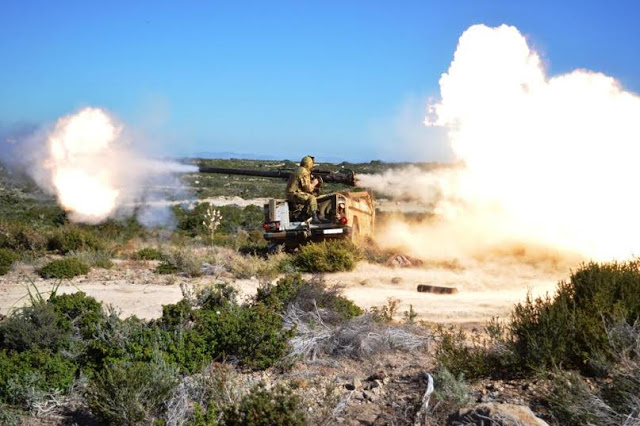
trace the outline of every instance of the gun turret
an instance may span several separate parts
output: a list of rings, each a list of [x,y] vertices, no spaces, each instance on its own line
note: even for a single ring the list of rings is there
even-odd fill
[[[199,173],[206,173],[225,174],[251,176],[279,178],[287,180],[294,170],[285,169],[271,170],[238,169],[200,166]],[[340,183],[345,185],[356,186],[356,177],[353,171],[346,169],[336,172],[328,170],[316,169],[312,169],[311,174],[322,182]]]

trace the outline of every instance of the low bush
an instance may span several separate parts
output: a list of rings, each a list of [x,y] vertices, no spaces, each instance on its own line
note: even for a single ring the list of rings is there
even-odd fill
[[[110,251],[98,250],[85,250],[81,251],[75,252],[70,252],[71,256],[87,264],[92,267],[95,267],[107,269],[111,269],[114,265],[112,258],[112,254]]]
[[[19,426],[22,424],[21,420],[21,416],[19,412],[15,409],[13,409],[1,403],[0,404],[0,424],[8,426]]]
[[[363,310],[350,300],[339,294],[340,288],[336,286],[328,288],[322,280],[318,279],[304,280],[300,274],[291,274],[282,278],[274,285],[266,285],[259,288],[255,298],[256,302],[264,304],[279,312],[283,312],[289,304],[293,304],[298,308],[307,312],[317,309],[324,310],[323,320],[333,322],[349,319],[364,314]]]
[[[93,233],[81,228],[73,226],[68,226],[53,233],[49,238],[47,244],[48,250],[57,252],[64,255],[71,251],[92,250],[104,250],[105,246],[105,243],[96,237]]]
[[[88,296],[83,292],[78,292],[70,294],[53,295],[49,298],[48,302],[58,314],[71,323],[72,327],[76,330],[78,335],[85,339],[90,339],[102,328],[102,324],[106,321],[106,316],[102,308],[102,304],[92,297]]]
[[[371,307],[371,313],[373,314],[377,321],[382,322],[388,323],[393,321],[396,314],[397,314],[401,301],[397,298],[389,297],[386,304],[381,306],[375,306]]]
[[[161,361],[151,362],[119,362],[111,364],[97,374],[90,383],[87,395],[87,403],[91,411],[106,424],[117,425],[152,424],[160,417],[165,408],[164,404],[169,398],[178,382],[177,371]]]
[[[222,423],[229,426],[258,426],[285,425],[289,426],[302,425],[306,425],[306,415],[302,409],[302,405],[300,397],[294,394],[290,389],[283,385],[278,385],[271,389],[267,389],[263,382],[256,386],[236,405],[225,410],[223,414]]]
[[[347,271],[352,271],[357,262],[361,257],[359,251],[355,245],[348,241],[324,241],[320,243],[312,243],[301,247],[299,252],[292,258],[292,263],[296,269],[302,272],[321,273],[325,273]]]
[[[293,336],[293,330],[283,330],[282,316],[262,304],[251,306],[233,305],[213,310],[200,310],[195,313],[194,335],[205,345],[206,350],[214,360],[232,359],[247,367],[257,369],[265,369],[275,364],[285,353],[288,339]]]
[[[75,362],[47,349],[32,349],[19,353],[1,349],[0,354],[0,401],[27,409],[29,409],[32,402],[47,394],[55,391],[64,392],[73,384],[77,369]]]
[[[520,368],[519,363],[520,361],[510,347],[506,335],[507,331],[502,324],[495,319],[488,323],[483,333],[474,329],[469,336],[463,331],[452,326],[448,327],[438,326],[435,333],[435,337],[439,343],[436,347],[435,352],[436,365],[440,368],[449,371],[456,376],[463,376],[471,380],[483,377],[498,377],[515,373]]]
[[[555,369],[550,375],[550,387],[545,391],[544,399],[558,424],[573,426],[592,425],[597,426],[620,425],[631,425],[640,423],[640,403],[637,398],[638,382],[636,377],[636,385],[632,392],[620,389],[622,398],[614,401],[597,386],[587,383],[585,379],[575,372],[569,372]],[[619,377],[613,376],[610,380],[609,388],[615,388],[624,384],[619,381]]]
[[[17,252],[28,251],[32,251],[39,252],[44,250],[47,244],[46,237],[37,229],[23,222],[15,221],[2,221],[0,224],[0,247],[9,249]]]
[[[180,272],[180,269],[170,262],[168,261],[162,261],[154,270],[154,272],[161,275],[172,274]]]
[[[425,413],[428,420],[425,424],[434,425],[451,424],[447,421],[451,414],[456,412],[462,407],[473,401],[470,387],[461,373],[458,377],[445,368],[439,368],[433,373],[434,389],[427,412]]]
[[[197,277],[202,275],[202,260],[198,253],[187,248],[181,248],[183,249],[174,250],[167,254],[167,262],[175,266],[180,271],[191,277]]]
[[[584,265],[571,275],[569,281],[560,283],[554,296],[535,299],[528,298],[524,303],[517,305],[513,312],[510,327],[513,337],[515,350],[525,366],[532,369],[561,365],[571,368],[576,368],[588,373],[596,373],[593,361],[611,357],[606,329],[607,324],[623,321],[633,324],[640,316],[640,260],[621,263],[614,262],[601,264],[591,263]]]
[[[137,214],[120,220],[110,219],[99,224],[85,227],[86,230],[103,240],[122,243],[136,237],[144,237],[147,233],[147,229],[137,220]]]
[[[0,275],[5,275],[9,271],[11,266],[18,258],[14,251],[9,249],[0,248]]]
[[[158,249],[149,247],[145,247],[137,251],[129,257],[133,260],[155,260],[160,261],[165,260],[166,256]]]
[[[0,323],[0,348],[21,352],[37,348],[55,351],[67,345],[71,335],[71,323],[59,315],[51,304],[43,303],[22,308],[14,312]]]
[[[64,258],[62,259],[54,260],[43,266],[38,272],[41,277],[44,278],[70,279],[76,276],[87,274],[90,270],[89,266],[80,260],[75,258]]]
[[[619,350],[613,348],[615,340],[606,329],[612,324],[635,324],[640,317],[640,260],[621,263],[615,262],[599,264],[591,263],[584,265],[571,275],[570,280],[560,282],[554,295],[533,299],[529,297],[515,307],[506,325],[495,322],[488,323],[485,336],[474,332],[469,339],[462,331],[439,329],[437,334],[440,340],[436,353],[437,362],[455,374],[462,374],[471,379],[486,376],[529,374],[542,370],[559,367],[578,370],[587,375],[610,375],[617,367]]]

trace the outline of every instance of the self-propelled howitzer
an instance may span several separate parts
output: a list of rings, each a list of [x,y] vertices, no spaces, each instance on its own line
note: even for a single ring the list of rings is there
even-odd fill
[[[279,246],[283,246],[288,249],[293,249],[308,241],[321,241],[329,239],[349,239],[356,241],[363,237],[371,237],[373,233],[375,214],[374,200],[371,194],[365,191],[355,192],[341,191],[322,195],[317,194],[317,200],[321,216],[324,220],[320,223],[312,223],[310,219],[303,217],[299,207],[281,199],[271,199],[264,206],[264,212],[263,235],[272,250]],[[200,166],[198,172],[234,175],[279,178],[285,180],[295,171],[288,169],[266,170],[225,168]],[[317,190],[322,186],[322,182],[338,183],[350,186],[356,186],[357,180],[355,173],[351,170],[343,169],[339,171],[333,171],[318,169],[313,169],[310,174],[318,180]]]

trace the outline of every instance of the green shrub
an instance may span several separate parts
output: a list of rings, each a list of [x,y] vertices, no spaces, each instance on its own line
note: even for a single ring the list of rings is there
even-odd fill
[[[462,407],[472,402],[472,393],[470,388],[462,374],[456,376],[445,368],[439,368],[433,373],[434,389],[430,406],[427,414],[430,422],[426,424],[452,424],[448,420],[452,413],[456,412]]]
[[[101,371],[107,364],[125,361],[138,362],[151,362],[158,353],[165,354],[167,359],[172,360],[176,351],[176,336],[172,333],[163,330],[151,322],[146,322],[135,317],[130,317],[122,321],[115,315],[110,315],[100,326],[99,332],[88,342],[83,362],[90,370]]]
[[[61,355],[46,349],[33,349],[18,353],[1,349],[0,354],[0,400],[10,404],[28,408],[30,400],[38,397],[38,394],[45,394],[56,390],[65,392],[72,384],[78,367],[73,361],[65,358]]]
[[[154,272],[158,274],[162,274],[164,275],[168,274],[172,274],[180,272],[180,269],[173,264],[168,261],[164,261],[158,265],[155,269]]]
[[[163,316],[156,324],[172,341],[162,347],[168,358],[176,362],[182,370],[193,373],[199,370],[203,365],[212,361],[233,360],[247,367],[258,369],[267,368],[275,363],[284,355],[288,339],[293,336],[293,331],[283,329],[282,315],[261,302],[251,305],[238,305],[235,300],[236,291],[232,287],[222,284],[207,289],[198,294],[196,302],[200,309],[196,309],[185,299],[173,305],[163,306]]]
[[[57,252],[61,254],[66,254],[71,251],[92,250],[104,250],[105,244],[94,235],[86,230],[76,227],[67,227],[63,229],[55,232],[49,237],[47,245],[48,250]]]
[[[26,251],[43,251],[46,247],[46,239],[43,235],[43,233],[33,227],[21,222],[14,221],[10,222],[4,222],[0,222],[0,247],[10,249],[17,252]]]
[[[120,362],[112,364],[97,374],[91,382],[87,394],[87,403],[91,411],[106,424],[119,425],[153,424],[154,420],[158,419],[164,410],[164,404],[169,398],[178,381],[176,370],[164,363],[160,362]]]
[[[534,299],[530,297],[515,307],[506,328],[496,323],[490,323],[487,328],[489,337],[482,337],[475,332],[469,341],[461,331],[439,329],[440,344],[436,351],[436,361],[456,375],[462,373],[469,378],[507,374],[529,373],[554,367],[577,369],[587,374],[598,375],[610,374],[610,370],[615,367],[617,354],[606,328],[610,324],[634,324],[640,317],[640,260],[621,263],[591,263],[581,266],[567,281],[560,282],[554,295]]]
[[[509,341],[504,326],[496,320],[491,320],[482,334],[474,329],[469,336],[463,331],[452,326],[447,328],[440,326],[436,329],[435,336],[439,343],[436,348],[435,353],[436,365],[441,369],[445,369],[456,376],[462,376],[472,380],[483,377],[498,377],[511,374],[518,370],[520,361],[509,345]]]
[[[223,424],[230,426],[266,426],[285,425],[289,426],[302,425],[306,425],[306,417],[302,408],[301,399],[288,388],[283,385],[278,385],[272,389],[267,390],[264,384],[261,383],[256,386],[235,406],[231,407],[224,411],[222,420]]]
[[[389,297],[386,304],[381,306],[375,306],[371,307],[371,311],[374,317],[377,322],[383,322],[387,323],[392,322],[398,310],[401,301],[397,298]]]
[[[214,403],[208,404],[205,412],[201,405],[195,402],[194,407],[194,412],[192,416],[192,420],[185,421],[185,426],[218,426],[216,408]]]
[[[165,260],[166,256],[158,249],[149,247],[145,247],[132,254],[131,257],[132,260],[156,260],[160,261]]]
[[[214,360],[235,359],[241,364],[251,368],[264,369],[273,365],[285,354],[287,342],[294,334],[293,330],[284,330],[282,316],[262,304],[258,304],[254,306],[245,306],[231,305],[227,307],[213,310],[197,310],[194,331]]]
[[[111,269],[114,265],[112,258],[112,254],[110,251],[98,250],[84,250],[77,252],[69,252],[73,257],[91,266],[91,267],[95,267],[107,269]]]
[[[18,259],[17,255],[13,251],[8,249],[0,248],[0,275],[5,275],[9,271],[12,264]]]
[[[258,289],[255,299],[257,303],[263,303],[278,312],[283,312],[289,303],[294,303],[299,308],[305,311],[311,311],[317,308],[328,310],[343,320],[352,318],[364,314],[363,310],[350,300],[340,295],[338,287],[327,288],[325,283],[320,279],[304,280],[300,274],[292,274],[281,278],[275,285],[266,285]]]
[[[176,267],[180,271],[191,277],[202,276],[202,265],[201,258],[193,251],[186,248],[182,249],[174,250],[167,255],[167,262]]]
[[[162,316],[159,323],[164,329],[169,330],[175,329],[183,325],[185,322],[193,320],[193,309],[190,303],[187,299],[183,299],[175,304],[163,305]]]
[[[88,273],[90,269],[85,263],[75,258],[62,258],[64,259],[53,260],[41,268],[38,272],[41,277],[46,278],[69,279],[79,275],[84,275]]]
[[[92,233],[107,241],[116,241],[122,243],[136,237],[144,237],[147,232],[145,228],[137,219],[136,214],[125,219],[120,220],[110,219],[99,224],[87,227]]]
[[[211,287],[211,286],[203,288],[197,295],[197,304],[203,309],[214,310],[221,307],[227,307],[236,304],[238,291],[233,286],[226,283],[218,283]]]
[[[300,248],[300,252],[293,257],[292,263],[296,269],[302,272],[321,273],[329,272],[352,271],[360,257],[360,254],[356,246],[347,241],[325,241],[320,243],[314,243],[306,245]]]
[[[633,324],[640,316],[640,261],[618,262],[600,264],[592,263],[585,265],[572,274],[568,282],[561,282],[554,296],[533,300],[529,298],[522,304],[517,305],[513,312],[510,326],[515,342],[515,348],[523,363],[530,368],[546,367],[557,365],[581,369],[586,372],[593,372],[592,360],[610,356],[609,351],[609,341],[605,328],[606,324],[624,321]]]
[[[56,312],[72,324],[72,325],[84,339],[91,339],[99,330],[103,322],[107,320],[102,307],[102,304],[92,297],[88,296],[83,292],[77,292],[72,294],[52,295],[47,302],[54,308]]]
[[[18,351],[24,351],[36,348],[49,349],[56,351],[68,343],[71,333],[71,323],[56,312],[52,305],[45,303],[22,308],[14,312],[0,323],[0,348]]]
[[[23,423],[21,421],[21,416],[17,409],[13,409],[0,403],[0,424],[7,426],[19,426]]]

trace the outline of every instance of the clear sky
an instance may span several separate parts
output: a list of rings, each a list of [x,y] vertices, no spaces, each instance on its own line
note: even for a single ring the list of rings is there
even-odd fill
[[[460,34],[472,24],[514,24],[543,56],[552,75],[582,67],[616,77],[626,89],[640,93],[640,1],[520,1],[512,0],[424,1],[140,1],[46,1],[0,0],[0,126],[5,129],[22,124],[45,124],[88,105],[107,108],[164,154],[187,155],[203,152],[232,152],[294,159],[307,152],[326,158],[357,160],[447,160],[442,132],[420,126],[428,96],[438,96],[438,78],[449,66]]]

